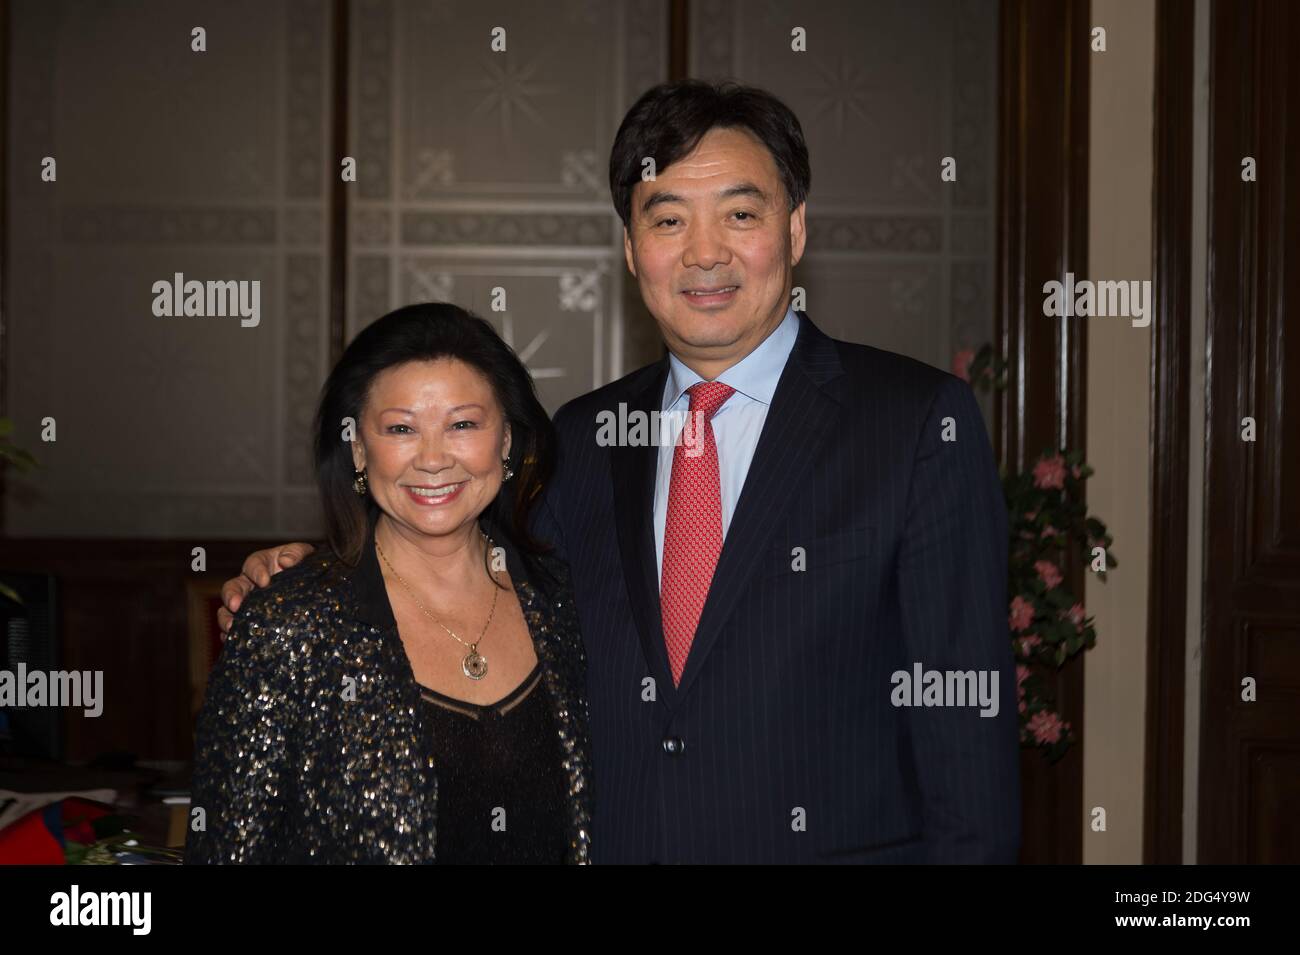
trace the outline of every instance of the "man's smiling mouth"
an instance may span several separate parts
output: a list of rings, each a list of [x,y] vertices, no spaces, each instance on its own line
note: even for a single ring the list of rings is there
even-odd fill
[[[723,294],[735,291],[740,287],[736,285],[726,285],[728,286],[706,287],[700,287],[684,290],[684,294],[696,297],[700,297]]]

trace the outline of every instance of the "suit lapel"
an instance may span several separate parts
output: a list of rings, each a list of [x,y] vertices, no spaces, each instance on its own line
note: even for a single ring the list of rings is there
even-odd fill
[[[801,313],[799,335],[776,388],[717,566],[679,687],[673,687],[663,632],[653,524],[655,482],[659,448],[645,443],[639,446],[618,445],[612,448],[612,474],[616,525],[622,567],[645,660],[657,685],[659,696],[669,707],[688,690],[771,540],[779,516],[788,508],[791,487],[798,487],[833,431],[840,405],[823,387],[842,372],[834,342]],[[665,357],[644,386],[624,397],[629,411],[660,412],[669,365]]]
[[[617,533],[622,566],[631,605],[646,662],[655,681],[659,698],[671,705],[674,692],[662,625],[653,523],[654,497],[659,449],[647,441],[638,446],[616,445],[612,450],[612,473]],[[642,411],[648,416],[661,410],[663,388],[668,374],[669,364],[666,357],[645,386],[626,397],[629,412]]]
[[[833,340],[816,328],[802,312],[799,336],[779,380],[733,516],[676,694],[684,695],[696,677],[762,556],[768,552],[775,527],[811,468],[834,429],[841,405],[822,388],[824,384],[842,372]],[[659,644],[664,644],[660,628]]]

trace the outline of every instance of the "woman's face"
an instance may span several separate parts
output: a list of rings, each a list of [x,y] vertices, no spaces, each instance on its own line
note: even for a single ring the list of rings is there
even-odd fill
[[[486,377],[474,367],[455,359],[408,362],[384,370],[373,381],[358,423],[358,438],[352,445],[355,466],[366,471],[370,492],[383,512],[398,524],[422,534],[440,536],[454,534],[472,524],[497,495],[503,480],[503,460],[510,451],[509,425]]]

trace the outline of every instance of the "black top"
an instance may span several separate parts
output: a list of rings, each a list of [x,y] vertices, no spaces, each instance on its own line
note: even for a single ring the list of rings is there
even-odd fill
[[[421,685],[430,745],[438,776],[436,859],[441,864],[555,864],[564,862],[568,848],[566,783],[557,727],[542,680],[544,674],[540,661],[526,679],[502,700],[487,706],[456,700]]]
[[[592,799],[583,642],[564,562],[549,554],[526,560],[503,534],[492,534],[505,550],[506,563],[541,669],[493,707],[460,707],[460,713],[423,700],[394,619],[372,540],[354,566],[324,547],[246,597],[211,675],[196,730],[192,803],[206,809],[207,828],[187,834],[187,863],[414,864],[450,860],[589,862]],[[506,811],[504,834],[491,830],[491,811],[497,805]]]

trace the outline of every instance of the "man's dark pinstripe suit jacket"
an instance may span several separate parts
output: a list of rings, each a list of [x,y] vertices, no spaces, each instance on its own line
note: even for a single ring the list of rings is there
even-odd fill
[[[855,862],[1015,862],[1020,835],[1016,677],[1008,634],[1006,513],[992,452],[974,395],[961,379],[902,356],[829,338],[801,312],[799,334],[774,395],[726,538],[679,687],[673,687],[662,630],[652,518],[656,446],[604,446],[597,440],[599,411],[659,411],[668,365],[667,358],[564,405],[556,415],[560,462],[535,526],[568,559],[587,654],[594,782],[593,858],[606,863]],[[998,715],[981,717],[979,707],[895,707],[891,675],[919,663],[927,670],[997,671]]]

